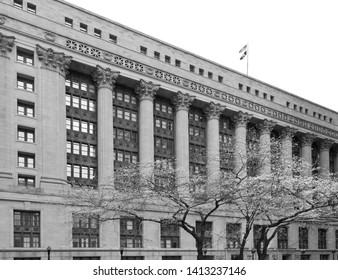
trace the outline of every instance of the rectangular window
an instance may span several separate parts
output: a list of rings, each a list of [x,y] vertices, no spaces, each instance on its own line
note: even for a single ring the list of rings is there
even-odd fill
[[[88,99],[84,98],[81,98],[81,109],[86,110],[88,110]]]
[[[35,155],[33,154],[29,154],[21,152],[18,152],[18,166],[21,167],[31,168],[35,168]]]
[[[86,24],[82,23],[80,23],[80,31],[86,33],[87,33],[88,27]]]
[[[96,108],[96,104],[95,101],[91,100],[89,100],[89,111],[95,112]]]
[[[212,222],[205,222],[204,225],[204,236],[203,247],[206,248],[212,248]],[[202,222],[198,221],[196,221],[196,233],[197,235],[201,235],[202,229]]]
[[[195,66],[194,65],[190,65],[190,69],[189,67],[190,72],[195,72]]]
[[[263,93],[263,98],[266,99],[267,99],[267,93]]]
[[[327,229],[320,229],[322,228],[318,229],[318,249],[327,249]]]
[[[306,228],[300,227],[299,230],[299,249],[308,249],[308,228]]]
[[[226,226],[226,232],[227,248],[239,248],[241,240],[241,224],[237,223],[227,223]]]
[[[175,61],[175,66],[177,67],[181,67],[181,61],[177,59]]]
[[[14,7],[22,9],[23,7],[23,0],[14,0],[13,3]]]
[[[155,51],[154,52],[154,58],[156,59],[160,59],[160,53]]]
[[[165,56],[165,62],[167,63],[171,63],[171,57],[166,55]]]
[[[211,79],[213,78],[213,73],[212,72],[208,72],[208,78]]]
[[[255,96],[259,97],[259,90],[255,90]]]
[[[32,66],[34,63],[34,52],[29,50],[28,50],[18,47],[17,50],[17,61],[25,64],[28,65]]]
[[[199,75],[203,76],[204,74],[204,69],[200,68],[199,69]]]
[[[246,88],[247,93],[250,93],[251,89],[248,85]]]
[[[73,26],[73,19],[66,17],[65,18],[65,26],[72,28]]]
[[[30,175],[20,174],[18,176],[18,186],[31,187],[35,187],[35,177]]]
[[[86,144],[82,143],[81,146],[81,155],[84,156],[88,156],[88,144]]]
[[[31,92],[35,91],[34,90],[34,78],[18,74],[17,77],[17,87],[20,89],[25,90]]]
[[[90,145],[89,150],[89,155],[92,157],[96,157],[96,146],[92,145]]]
[[[121,218],[120,221],[120,247],[123,248],[141,248],[143,247],[142,236],[142,222],[140,219],[132,218]]]
[[[101,38],[102,31],[100,29],[94,28],[94,36],[100,38]]]
[[[277,235],[278,249],[288,249],[288,228],[284,226],[278,229]]]
[[[270,97],[270,101],[274,102],[274,96],[271,95]]]
[[[143,46],[140,46],[140,51],[141,53],[146,55],[147,53],[147,48]]]
[[[222,83],[223,81],[223,77],[222,76],[218,76],[218,82]]]
[[[35,248],[40,247],[40,212],[26,211],[14,210],[14,247]]]
[[[95,248],[99,247],[99,226],[98,217],[92,217],[94,216],[88,217],[80,216],[73,214],[73,225],[72,229],[73,247],[76,248],[84,248],[88,247],[91,248]]]
[[[72,142],[68,141],[67,142],[66,146],[67,152],[68,153],[72,153]]]
[[[116,44],[117,42],[117,36],[113,35],[114,34],[109,34],[109,41],[112,43]]]
[[[34,103],[27,103],[23,101],[18,100],[17,103],[17,114],[19,115],[23,115],[29,117],[34,117]]]
[[[73,107],[75,108],[79,108],[79,106],[80,98],[76,96],[73,96],[72,103]]]
[[[80,121],[75,119],[73,119],[72,126],[72,130],[76,131],[80,131]]]
[[[88,133],[88,122],[86,121],[81,121],[81,132]]]
[[[286,107],[288,107],[289,109],[290,105],[290,102],[287,101],[286,103]]]
[[[74,142],[73,143],[73,154],[75,154],[79,155],[80,153],[80,143]]]
[[[35,5],[31,3],[27,3],[27,11],[31,13],[36,14],[36,5]]]
[[[137,120],[137,114],[133,112],[131,114],[131,121],[132,121],[136,122]]]
[[[161,248],[179,248],[179,241],[180,237],[179,230],[179,226],[172,221],[170,220],[162,220],[161,223]]]
[[[73,168],[73,177],[76,178],[80,178],[80,166],[78,165],[74,165]]]
[[[30,143],[34,143],[35,141],[35,129],[33,128],[28,128],[19,126],[17,132],[17,139],[18,141],[22,141]]]

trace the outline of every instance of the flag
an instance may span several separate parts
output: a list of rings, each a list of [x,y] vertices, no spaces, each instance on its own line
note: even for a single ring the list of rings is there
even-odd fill
[[[238,52],[241,53],[242,53],[242,52],[247,50],[247,45],[246,45]]]
[[[246,57],[247,53],[247,52],[246,50],[240,58],[240,60],[244,59]]]

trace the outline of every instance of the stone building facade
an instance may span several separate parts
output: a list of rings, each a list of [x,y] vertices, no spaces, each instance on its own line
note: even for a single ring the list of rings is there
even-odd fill
[[[132,220],[98,225],[93,221],[74,218],[71,212],[58,204],[60,194],[70,188],[69,182],[85,184],[104,184],[105,178],[113,175],[114,167],[124,162],[148,162],[167,160],[175,156],[177,166],[181,168],[183,177],[203,169],[211,176],[222,167],[219,161],[210,166],[193,155],[206,152],[208,159],[219,157],[219,145],[234,137],[238,140],[235,149],[245,151],[247,128],[250,124],[263,126],[260,142],[269,143],[272,131],[285,134],[285,159],[292,157],[292,142],[296,137],[301,145],[300,156],[311,164],[318,158],[320,172],[338,172],[338,113],[275,87],[104,18],[60,0],[3,0],[0,4],[0,153],[0,259],[47,258],[49,249],[51,259],[120,259],[122,251],[124,259],[196,259],[194,239],[178,228],[165,229],[156,224],[144,221],[141,225]],[[295,224],[287,228],[286,232],[271,245],[269,259],[332,259],[338,246],[338,227],[328,224],[305,226]],[[226,225],[235,222],[235,218],[214,215],[210,220],[211,247],[208,251],[209,258],[224,259],[236,258],[237,246],[226,241]],[[251,236],[245,256],[248,260],[253,257]],[[133,235],[132,242],[128,236],[131,231]],[[120,250],[122,245],[128,248]]]

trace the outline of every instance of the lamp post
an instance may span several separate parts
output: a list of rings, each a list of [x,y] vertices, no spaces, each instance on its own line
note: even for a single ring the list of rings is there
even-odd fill
[[[51,248],[49,245],[46,249],[47,251],[47,259],[50,260],[50,256]]]
[[[256,249],[252,248],[251,250],[252,256],[252,260],[255,260],[255,257]]]
[[[121,247],[120,250],[120,260],[124,259],[123,258],[124,249]]]
[[[332,251],[332,260],[335,260],[335,256],[336,250],[332,250],[331,253]]]

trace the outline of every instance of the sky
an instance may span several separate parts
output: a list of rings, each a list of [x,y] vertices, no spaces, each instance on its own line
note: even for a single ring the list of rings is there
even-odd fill
[[[245,60],[240,60],[239,50],[249,42],[248,71],[250,76],[338,112],[338,88],[337,84],[338,48],[338,0],[332,0],[250,0],[125,0],[65,0],[71,3],[124,25],[227,67],[246,74],[247,70],[247,64]]]

